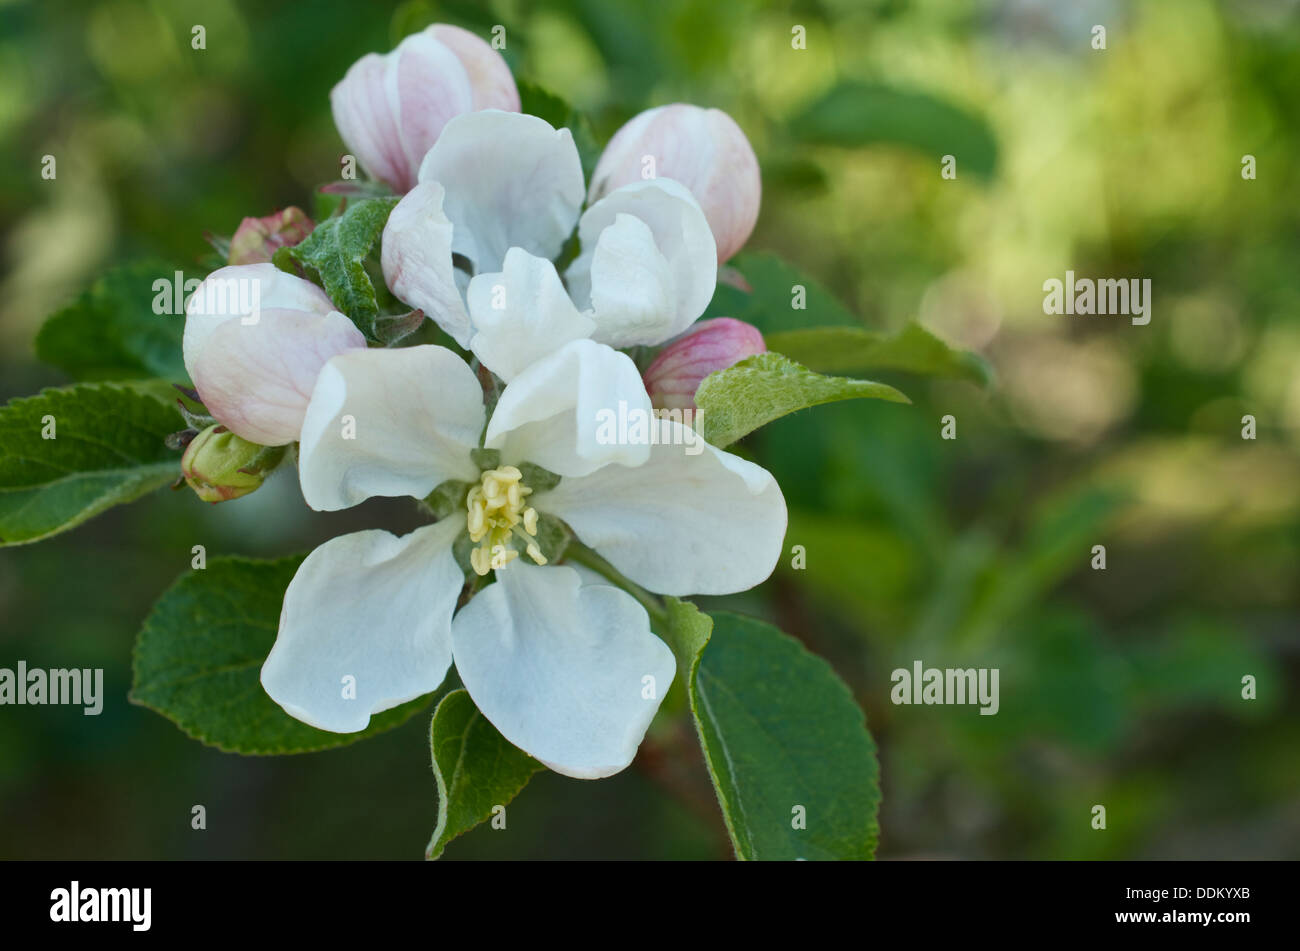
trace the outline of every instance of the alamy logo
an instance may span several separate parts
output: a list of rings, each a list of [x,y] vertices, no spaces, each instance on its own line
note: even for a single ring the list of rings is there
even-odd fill
[[[1065,282],[1055,278],[1048,279],[1042,286],[1045,293],[1043,308],[1045,314],[1090,315],[1130,315],[1133,325],[1147,325],[1151,318],[1151,279],[1102,279],[1096,281],[1086,278],[1076,280],[1073,270],[1067,270]]]
[[[995,715],[999,708],[999,668],[940,669],[923,667],[922,661],[915,660],[911,671],[905,668],[894,669],[890,679],[895,685],[891,692],[891,701],[896,704],[980,704],[980,715]]]
[[[186,280],[182,271],[176,271],[172,279],[160,278],[153,282],[153,313],[160,315],[176,315],[183,314],[217,318],[238,316],[242,325],[255,325],[260,321],[261,298],[261,279],[257,277],[210,277],[202,281],[193,278]]]
[[[685,445],[685,455],[694,456],[703,452],[704,440],[695,432],[703,412],[697,409],[655,409],[648,412],[640,408],[630,408],[625,400],[619,400],[618,409],[602,408],[595,415],[597,427],[595,438],[599,445]],[[682,424],[671,427],[670,423]]]
[[[84,715],[99,715],[103,710],[103,669],[28,669],[25,661],[19,661],[16,670],[0,667],[0,705],[84,705]]]
[[[74,880],[68,888],[56,888],[51,893],[50,919],[54,922],[130,922],[134,931],[149,931],[151,924],[151,888],[81,888],[79,882]]]

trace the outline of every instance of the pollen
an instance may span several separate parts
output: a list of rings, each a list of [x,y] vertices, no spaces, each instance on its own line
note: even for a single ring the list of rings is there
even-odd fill
[[[519,556],[513,541],[518,540],[531,560],[540,565],[546,564],[547,560],[536,543],[538,512],[525,502],[533,490],[523,484],[521,471],[513,465],[482,471],[479,484],[471,487],[467,495],[467,527],[471,541],[479,544],[470,554],[471,566],[480,577],[495,569],[503,568]]]

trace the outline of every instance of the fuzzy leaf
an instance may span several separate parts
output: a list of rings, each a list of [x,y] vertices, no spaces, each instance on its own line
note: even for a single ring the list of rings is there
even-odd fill
[[[157,603],[138,635],[134,650],[131,701],[165,716],[190,737],[228,752],[247,754],[282,754],[316,751],[347,745],[398,725],[429,704],[430,695],[373,716],[366,730],[343,735],[319,730],[289,716],[264,692],[259,672],[276,639],[284,593],[304,555],[270,561],[233,557],[210,558],[205,568],[181,576]]]
[[[173,283],[180,269],[159,261],[145,261],[108,271],[70,305],[52,315],[39,330],[35,344],[37,357],[80,380],[118,380],[158,378],[179,382],[188,380],[182,357],[184,310],[175,306]],[[154,291],[155,281],[167,281],[167,288]],[[155,299],[169,312],[154,313]]]
[[[115,505],[126,503],[175,480],[180,474],[180,455],[166,445],[167,436],[185,426],[176,409],[147,387],[115,384],[80,384],[70,387],[46,390],[35,396],[15,400],[0,409],[0,546],[33,542],[67,530]]]
[[[991,383],[993,376],[991,368],[982,358],[970,352],[954,349],[919,324],[910,323],[896,333],[888,334],[859,327],[827,327],[771,333],[765,339],[768,347],[818,372],[831,373],[860,372],[870,370],[898,371],[970,381],[982,385]]]
[[[537,761],[508,742],[478,710],[466,690],[458,689],[447,694],[437,706],[430,727],[431,757],[439,794],[438,819],[425,858],[438,859],[448,842],[492,817],[494,807],[507,805],[525,786],[533,774],[544,768]]]
[[[712,619],[690,602],[671,597],[664,597],[666,619],[662,625],[662,630],[656,629],[673,651],[677,663],[679,679],[693,685],[701,654],[709,642],[713,625]]]
[[[695,401],[701,413],[699,429],[706,441],[719,448],[724,447],[765,424],[795,411],[823,403],[856,398],[873,398],[896,402],[911,402],[900,391],[883,383],[820,375],[778,353],[768,352],[747,358],[729,368],[712,373],[702,381],[695,395]]]
[[[368,338],[375,339],[375,323],[379,313],[377,290],[366,267],[366,260],[379,238],[398,198],[351,198],[342,213],[320,222],[309,236],[297,245],[278,249],[273,259],[276,266],[291,273],[297,272],[295,265],[318,277],[323,288],[336,307],[351,319]]]
[[[713,614],[712,632],[698,657],[690,682],[690,701],[708,767],[737,857],[750,860],[872,859],[878,839],[879,771],[874,743],[851,692],[825,661],[808,652],[799,642],[762,621],[728,613]]]

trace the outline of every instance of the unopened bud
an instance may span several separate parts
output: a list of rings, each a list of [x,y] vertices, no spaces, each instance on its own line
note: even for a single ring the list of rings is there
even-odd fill
[[[223,267],[205,279],[187,301],[183,348],[184,364],[208,413],[246,440],[262,445],[283,445],[298,440],[308,404],[320,370],[334,355],[366,346],[366,340],[350,319],[338,312],[320,287],[266,263]]]
[[[262,218],[244,217],[231,240],[228,259],[229,265],[257,264],[270,262],[275,251],[280,247],[297,245],[314,230],[314,223],[298,208],[291,206],[279,212]]]
[[[692,329],[665,348],[645,371],[644,382],[654,407],[669,409],[695,409],[695,392],[705,377],[716,371],[729,368],[744,358],[767,351],[762,335],[753,325],[728,317],[721,317],[697,323]]]
[[[284,457],[285,447],[266,447],[244,440],[219,423],[200,432],[188,445],[181,460],[181,469],[185,480],[203,501],[215,503],[241,497],[255,491]]]
[[[449,120],[461,114],[486,109],[519,112],[519,95],[509,68],[502,56],[479,36],[458,27],[438,23],[407,37],[388,55],[368,54],[355,63],[330,93],[332,113],[342,139],[370,176],[389,185],[399,194],[409,191],[416,183],[419,166]]]
[[[750,143],[738,124],[724,112],[681,103],[658,107],[640,113],[618,130],[608,143],[594,171],[589,198],[591,203],[624,185],[651,177],[673,179],[688,188],[702,209],[715,238],[718,263],[726,261],[744,245],[757,221],[761,197],[761,180],[758,162]]]

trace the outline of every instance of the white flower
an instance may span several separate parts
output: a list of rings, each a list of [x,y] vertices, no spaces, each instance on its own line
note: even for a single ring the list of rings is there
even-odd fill
[[[501,378],[507,380],[568,341],[588,337],[614,347],[661,343],[684,331],[707,308],[717,281],[717,249],[703,210],[686,187],[668,178],[634,182],[610,192],[579,215],[585,193],[581,165],[571,134],[534,116],[486,110],[451,119],[420,165],[419,182],[393,210],[383,234],[382,263],[388,286],[407,304],[422,310]],[[582,251],[566,269],[563,284],[553,263],[576,225]]]
[[[343,509],[372,496],[426,496],[449,479],[471,484],[464,510],[401,537],[377,530],[333,538],[307,557],[286,592],[278,639],[262,670],[263,687],[288,713],[316,727],[337,732],[360,731],[373,715],[436,689],[452,662],[479,709],[507,739],[557,772],[582,779],[608,776],[628,766],[676,671],[672,652],[651,632],[646,611],[632,595],[606,583],[588,583],[574,567],[547,565],[533,538],[539,511],[557,517],[624,575],[649,590],[671,595],[732,593],[764,581],[777,563],[786,525],[785,500],[769,472],[707,444],[697,456],[684,453],[678,423],[668,421],[660,445],[617,443],[599,438],[601,410],[623,401],[648,414],[651,406],[630,358],[591,340],[577,340],[535,363],[506,386],[488,421],[476,375],[454,353],[438,346],[350,351],[331,360],[321,372],[303,425],[299,472],[305,498],[315,510]],[[480,545],[471,559],[480,575],[496,567],[496,580],[454,614],[464,579],[452,546],[463,532]],[[500,458],[485,472],[474,461],[480,438]],[[537,466],[561,478],[553,487],[526,485]],[[355,683],[355,699],[348,698],[344,683]]]
[[[367,345],[364,336],[315,284],[281,271],[269,263],[222,267],[211,274],[199,285],[187,302],[183,346],[185,367],[208,412],[240,437],[260,445],[275,446],[296,442],[319,369],[334,355]]]

